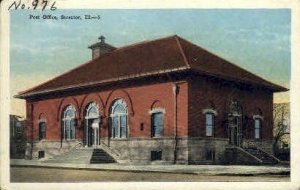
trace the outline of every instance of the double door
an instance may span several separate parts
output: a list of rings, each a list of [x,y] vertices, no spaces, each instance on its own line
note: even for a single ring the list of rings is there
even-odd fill
[[[242,144],[243,137],[242,132],[242,116],[233,116],[229,121],[229,143],[237,146],[241,146]]]
[[[94,147],[98,145],[99,145],[100,140],[99,136],[100,138],[99,124],[99,120],[97,119],[86,119],[85,132],[85,145],[88,147]]]

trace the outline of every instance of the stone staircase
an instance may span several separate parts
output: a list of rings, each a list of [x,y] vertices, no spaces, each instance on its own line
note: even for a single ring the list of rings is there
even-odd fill
[[[256,165],[274,165],[279,163],[280,161],[272,155],[256,147],[243,148],[236,146],[232,146],[225,149],[225,158],[224,163],[227,164]]]
[[[279,163],[279,160],[275,158],[269,154],[255,147],[251,147],[253,148],[244,148],[244,150],[248,152],[262,161],[262,164],[267,165],[273,165]]]
[[[91,157],[90,162],[91,164],[108,163],[116,163],[115,159],[112,157],[106,152],[102,149],[94,149]]]

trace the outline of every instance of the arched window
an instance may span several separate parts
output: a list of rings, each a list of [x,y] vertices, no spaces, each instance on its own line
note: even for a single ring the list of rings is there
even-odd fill
[[[111,136],[114,138],[126,138],[127,136],[127,107],[126,102],[122,99],[117,99],[113,104],[111,108],[111,115],[110,113],[111,121]]]
[[[62,132],[63,138],[67,140],[70,139],[75,139],[75,108],[71,105],[70,105],[66,107],[63,113],[63,121]]]
[[[91,118],[99,118],[99,112],[98,105],[94,102],[93,102],[89,103],[89,104],[86,111],[86,117]]]
[[[39,123],[39,140],[45,139],[46,137],[46,121],[44,120],[40,120]]]

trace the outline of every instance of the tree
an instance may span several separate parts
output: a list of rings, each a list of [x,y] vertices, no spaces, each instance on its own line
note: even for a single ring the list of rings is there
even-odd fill
[[[275,155],[280,152],[281,152],[282,147],[280,145],[281,142],[286,141],[289,145],[289,136],[290,128],[289,124],[290,112],[290,107],[289,103],[277,103],[279,104],[274,104],[273,109],[273,141],[273,150],[275,154]]]

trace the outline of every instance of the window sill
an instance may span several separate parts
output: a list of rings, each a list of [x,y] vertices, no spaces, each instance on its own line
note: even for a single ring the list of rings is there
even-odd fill
[[[212,139],[210,138],[215,138],[215,136],[205,136],[205,138]]]
[[[114,140],[118,141],[123,140],[127,140],[128,138],[129,137],[125,137],[123,138],[110,138],[110,140]]]
[[[163,136],[151,136],[152,139],[163,139],[165,137]]]
[[[77,139],[63,139],[63,141],[77,141]]]

